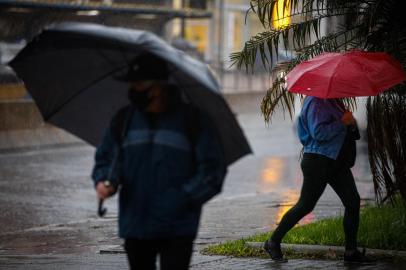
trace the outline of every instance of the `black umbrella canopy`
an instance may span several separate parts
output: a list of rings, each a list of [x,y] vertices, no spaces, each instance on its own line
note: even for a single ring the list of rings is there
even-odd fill
[[[203,64],[171,46],[160,38],[150,32],[91,24],[75,23],[63,23],[46,29],[32,40],[10,63],[12,67],[24,82],[26,87],[38,106],[44,120],[64,129],[79,137],[93,145],[99,145],[103,132],[118,109],[128,104],[127,92],[128,84],[115,79],[126,72],[128,67],[140,54],[148,52],[157,56],[167,61],[170,75],[169,81],[175,84],[181,89],[191,102],[209,115],[215,124],[220,135],[228,165],[252,151],[242,131],[228,106],[220,94],[220,87],[207,65]]]

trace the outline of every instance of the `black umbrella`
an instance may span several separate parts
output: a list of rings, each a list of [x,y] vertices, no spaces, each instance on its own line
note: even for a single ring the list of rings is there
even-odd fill
[[[72,133],[93,145],[99,145],[103,131],[108,125],[113,115],[122,107],[128,103],[127,95],[128,83],[118,81],[116,77],[126,71],[129,65],[139,55],[143,53],[151,53],[167,61],[170,75],[169,80],[180,88],[192,103],[208,114],[215,124],[220,135],[228,165],[245,155],[251,153],[248,143],[231,111],[221,95],[219,86],[208,66],[194,59],[173,47],[155,35],[149,32],[91,24],[75,23],[64,23],[46,29],[32,40],[9,64],[24,82],[27,89],[35,101],[45,121],[49,122]]]

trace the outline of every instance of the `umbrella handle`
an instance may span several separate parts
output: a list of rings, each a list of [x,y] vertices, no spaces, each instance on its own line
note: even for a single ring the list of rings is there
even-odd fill
[[[103,202],[104,200],[103,199],[99,199],[98,208],[98,215],[99,217],[103,217],[106,213],[107,212],[107,208],[104,208],[103,206]]]

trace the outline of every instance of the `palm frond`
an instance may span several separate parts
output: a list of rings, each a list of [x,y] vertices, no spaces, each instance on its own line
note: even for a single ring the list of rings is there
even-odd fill
[[[398,86],[394,87],[392,91],[388,91],[376,97],[369,98],[367,103],[368,123],[367,134],[368,132],[368,148],[371,170],[373,177],[376,195],[379,201],[392,200],[399,190],[403,198],[406,198],[406,167],[404,163],[406,159],[406,123],[403,116],[406,115],[406,84]],[[386,120],[391,118],[391,122]]]
[[[311,17],[317,14],[317,16],[322,15],[332,15],[345,14],[351,11],[354,12],[360,12],[369,6],[369,1],[352,1],[332,0],[328,1],[324,0],[283,0],[283,10],[289,7],[289,11],[288,14],[278,14],[278,19],[287,17],[295,17],[297,16],[302,18]],[[273,11],[280,1],[276,0],[253,0],[249,2],[251,7],[247,12],[254,12],[263,26],[270,29],[272,28],[272,22],[276,20],[273,16]],[[365,5],[361,5],[362,2]]]
[[[300,63],[324,52],[339,51],[358,48],[370,51],[386,51],[396,58],[406,67],[406,22],[403,10],[404,0],[284,0],[282,10],[289,8],[288,14],[275,14],[273,11],[279,0],[252,0],[249,12],[254,12],[263,26],[266,30],[247,41],[242,51],[233,53],[231,57],[233,65],[248,70],[252,68],[258,57],[270,72],[281,48],[288,49],[294,49],[297,53],[294,59],[276,67],[280,73],[268,90],[261,103],[261,109],[266,122],[270,122],[275,110],[280,107],[292,117],[294,110],[294,95],[286,91],[284,74]],[[368,100],[367,108],[368,114],[368,144],[370,163],[376,194],[378,201],[392,200],[394,195],[399,191],[406,201],[406,167],[403,163],[406,159],[406,122],[402,119],[406,113],[406,86],[402,85]],[[340,27],[333,30],[326,36],[319,36],[321,21],[335,17],[344,19]],[[272,24],[281,17],[289,17],[291,24],[281,29],[274,29]],[[356,106],[355,99],[345,99],[346,106]],[[316,41],[311,44],[312,36],[316,36]]]
[[[250,38],[250,40],[245,43],[244,47],[241,51],[230,54],[231,66],[236,65],[238,69],[244,68],[248,71],[256,62],[258,52],[265,69],[269,71],[273,68],[269,65],[277,60],[281,39],[284,49],[289,49],[293,48],[297,51],[301,51],[307,44],[312,35],[315,34],[318,39],[316,42],[320,44],[320,40],[328,45],[332,37],[336,40],[341,39],[342,46],[346,48],[352,48],[360,46],[366,40],[362,39],[355,42],[355,39],[359,37],[359,35],[354,34],[355,30],[360,31],[360,28],[364,29],[365,25],[356,25],[349,29],[348,28],[337,32],[327,37],[319,37],[320,24],[322,20],[334,15],[324,15],[299,23],[289,25],[289,26],[279,30],[271,30],[262,32]],[[291,38],[289,37],[292,32]]]

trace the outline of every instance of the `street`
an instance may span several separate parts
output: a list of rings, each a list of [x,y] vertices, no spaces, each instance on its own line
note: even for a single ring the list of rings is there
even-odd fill
[[[96,214],[97,202],[90,175],[93,164],[94,148],[79,142],[66,145],[0,152],[0,228],[0,269],[118,269],[127,267],[124,254],[100,254],[100,250],[108,250],[123,243],[116,235],[116,219],[117,213],[116,198],[110,199],[106,204],[108,211],[106,218],[98,218]],[[227,100],[235,113],[246,134],[255,154],[241,159],[230,167],[222,193],[205,205],[192,263],[192,269],[269,269],[274,267],[267,260],[251,259],[241,260],[215,256],[203,256],[198,251],[205,245],[243,237],[272,229],[284,214],[298,199],[302,178],[299,166],[299,155],[301,147],[295,135],[293,123],[287,115],[277,114],[269,127],[264,123],[259,108],[261,93],[253,94],[228,95]],[[362,199],[362,204],[374,202],[373,186],[368,165],[365,142],[361,141],[358,146],[358,156],[356,165],[353,170],[357,186]],[[300,221],[303,224],[327,217],[342,214],[343,208],[337,195],[328,187],[313,212]],[[304,266],[314,264],[311,260],[291,260],[286,266],[278,269],[299,269]],[[321,268],[342,266],[342,262],[332,261],[318,264]],[[380,268],[385,269],[384,263]]]

